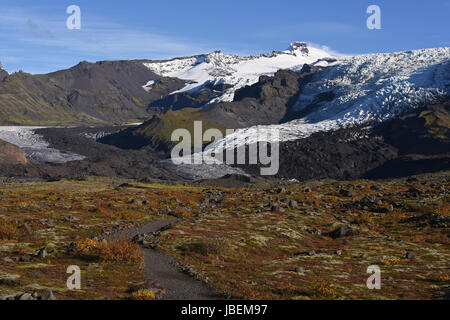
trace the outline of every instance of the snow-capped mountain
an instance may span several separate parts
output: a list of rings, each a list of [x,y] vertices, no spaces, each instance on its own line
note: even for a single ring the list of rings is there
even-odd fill
[[[217,152],[225,148],[254,143],[262,139],[271,140],[270,130],[279,130],[279,136],[280,141],[289,141],[307,137],[315,132],[334,130],[342,127],[365,123],[373,120],[381,122],[423,105],[435,102],[444,97],[450,95],[450,47],[429,49],[383,54],[361,55],[343,58],[333,65],[315,73],[312,80],[306,85],[294,106],[294,110],[304,114],[302,118],[278,125],[256,126],[239,130],[214,143],[207,148],[211,151]],[[319,98],[325,94],[328,98]],[[272,135],[274,140],[278,136]]]
[[[324,67],[331,65],[336,62],[336,58],[323,50],[309,46],[305,43],[301,42],[296,42],[291,44],[288,50],[282,51],[275,51],[269,54],[253,56],[243,57],[225,54],[220,51],[217,51],[207,54],[162,61],[148,62],[143,64],[155,73],[161,76],[178,78],[189,82],[185,87],[172,93],[198,90],[208,84],[216,85],[219,84],[227,84],[232,86],[218,97],[210,101],[208,104],[224,101],[232,101],[236,90],[245,86],[255,84],[261,75],[271,75],[281,69],[296,69],[300,68],[305,64],[310,64]],[[155,81],[150,81],[144,87],[145,90],[150,91]]]

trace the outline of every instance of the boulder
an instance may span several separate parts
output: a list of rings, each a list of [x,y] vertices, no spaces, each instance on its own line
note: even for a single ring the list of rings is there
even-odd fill
[[[48,291],[44,294],[41,296],[41,300],[56,300],[56,298],[51,290]]]
[[[48,252],[47,252],[46,248],[41,248],[43,249],[40,249],[37,255],[37,256],[39,259],[43,259],[48,256]]]
[[[291,199],[290,201],[289,199],[289,207],[292,209],[294,209],[298,207],[298,205],[297,201]]]
[[[354,197],[355,195],[354,191],[350,189],[351,190],[341,189],[340,191],[340,195],[344,196],[345,197]]]
[[[337,239],[337,238],[349,236],[353,234],[353,230],[349,227],[344,225],[331,232],[330,231],[330,235],[333,239]]]

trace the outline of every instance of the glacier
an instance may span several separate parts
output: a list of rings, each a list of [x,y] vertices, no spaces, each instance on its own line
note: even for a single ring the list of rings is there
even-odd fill
[[[0,139],[20,147],[26,154],[27,158],[40,162],[49,163],[64,163],[72,161],[76,161],[85,159],[85,157],[74,153],[68,153],[49,147],[49,143],[45,141],[41,135],[35,133],[35,130],[46,128],[46,127],[16,126],[0,126]]]
[[[373,121],[382,122],[418,107],[436,102],[450,95],[450,46],[441,48],[426,49],[383,54],[360,55],[341,58],[338,62],[315,73],[312,80],[304,88],[298,100],[293,107],[295,111],[305,110],[313,101],[317,101],[317,96],[322,93],[332,92],[335,98],[330,101],[324,101],[317,104],[312,111],[302,118],[281,124],[258,126],[240,129],[208,146],[209,152],[219,152],[229,145],[240,145],[256,143],[262,131],[279,130],[280,141],[289,141],[307,137],[316,132],[335,130],[341,128]]]

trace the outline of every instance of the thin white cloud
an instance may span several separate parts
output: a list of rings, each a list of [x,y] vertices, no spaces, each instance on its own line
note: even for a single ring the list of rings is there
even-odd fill
[[[82,30],[67,30],[66,21],[69,15],[59,14],[45,14],[38,10],[18,8],[2,8],[0,15],[0,29],[5,30],[0,36],[0,43],[7,44],[7,48],[0,53],[6,62],[6,56],[15,56],[10,53],[17,47],[21,48],[30,47],[36,48],[36,61],[44,61],[46,53],[50,54],[58,60],[64,60],[64,57],[77,56],[79,60],[96,59],[102,60],[106,59],[143,58],[152,59],[165,58],[179,55],[199,53],[204,52],[204,47],[197,45],[186,39],[179,39],[156,32],[145,30],[108,22],[100,17],[94,17],[82,11]]]
[[[325,45],[321,45],[316,43],[311,42],[307,42],[308,44],[308,46],[315,48],[320,49],[337,58],[340,58],[353,55],[354,54],[344,54],[337,51],[333,50],[329,47]]]
[[[203,53],[219,48],[223,49],[230,45],[217,43],[217,48],[211,48],[211,46],[194,43],[188,39],[181,39],[163,34],[163,30],[141,29],[110,22],[101,17],[92,16],[81,8],[82,16],[82,30],[67,30],[66,25],[67,15],[64,10],[57,10],[46,8],[45,13],[42,8],[31,8],[25,9],[16,7],[2,8],[0,15],[0,29],[7,31],[0,34],[0,41],[5,47],[0,49],[0,60],[7,64],[22,64],[16,68],[23,68],[22,63],[28,65],[27,72],[34,72],[39,73],[52,71],[56,69],[68,67],[82,60],[90,60],[139,59],[158,59]],[[290,25],[271,30],[265,36],[274,37],[292,30],[298,30],[302,33],[308,30],[330,31],[349,34],[356,31],[354,26],[331,22],[318,22]],[[327,51],[334,56],[342,55],[326,47],[315,44],[310,44]],[[241,43],[238,50],[230,50],[226,53],[243,54]],[[32,52],[24,52],[25,48],[33,48]],[[288,39],[292,41],[303,41],[306,39]],[[273,50],[279,50],[284,48],[273,48]]]

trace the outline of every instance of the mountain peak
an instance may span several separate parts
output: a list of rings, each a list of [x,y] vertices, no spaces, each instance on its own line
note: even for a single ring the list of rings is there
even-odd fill
[[[309,51],[308,46],[306,42],[294,42],[290,44],[289,49],[290,51],[294,53],[299,52],[304,55],[308,55],[309,53]]]

